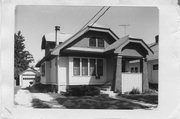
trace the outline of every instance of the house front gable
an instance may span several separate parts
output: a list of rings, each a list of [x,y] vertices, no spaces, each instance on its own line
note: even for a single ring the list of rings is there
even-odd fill
[[[69,39],[60,45],[52,51],[52,54],[55,55],[59,55],[60,52],[65,52],[70,50],[74,50],[75,52],[76,48],[78,52],[79,49],[78,48],[82,48],[86,49],[81,51],[88,51],[93,52],[90,50],[95,49],[101,49],[103,52],[103,48],[104,49],[119,39],[110,29],[106,28],[94,27],[89,26],[80,31],[73,36]]]

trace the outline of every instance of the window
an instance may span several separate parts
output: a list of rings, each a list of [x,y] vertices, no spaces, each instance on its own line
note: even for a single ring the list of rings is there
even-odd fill
[[[97,75],[99,76],[103,76],[103,60],[101,59],[97,59]]]
[[[83,77],[84,75],[88,75],[88,59],[82,59],[82,73]]]
[[[97,38],[93,37],[89,39],[89,46],[92,47],[96,47],[96,39]]]
[[[95,76],[96,72],[96,63],[95,65],[96,61],[95,59],[90,59],[90,76]]]
[[[158,70],[158,64],[154,64],[156,65],[153,65],[153,70]]]
[[[131,71],[132,72],[134,72],[134,68],[132,66]]]
[[[41,72],[42,74],[40,75],[45,76],[45,63],[43,63],[41,67]]]
[[[138,73],[138,67],[135,67],[135,72]]]
[[[35,78],[23,78],[23,80],[35,80]]]
[[[104,40],[103,39],[98,37],[99,38],[93,37],[92,36],[89,40],[89,47],[98,47],[103,48],[104,46]]]
[[[73,61],[73,75],[76,76],[80,75],[80,58],[74,58]]]
[[[100,38],[98,38],[98,47],[104,47],[104,40]]]
[[[103,76],[103,59],[97,59],[81,58],[74,58],[73,61],[73,76],[99,76],[97,77]]]

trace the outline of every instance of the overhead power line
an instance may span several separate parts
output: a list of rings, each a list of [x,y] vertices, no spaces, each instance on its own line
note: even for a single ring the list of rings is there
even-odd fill
[[[80,31],[85,27],[98,15],[105,7],[104,5],[91,19],[80,29]]]
[[[110,6],[101,14],[91,26],[92,26],[104,15],[110,8]]]

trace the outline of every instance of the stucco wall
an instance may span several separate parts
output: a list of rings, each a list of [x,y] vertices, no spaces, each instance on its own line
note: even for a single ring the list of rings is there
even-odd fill
[[[48,61],[46,61],[45,71],[46,83],[47,84],[49,84],[50,80],[50,62]]]
[[[158,84],[158,72],[159,74],[158,70],[154,70],[153,72],[153,65],[158,64],[158,60],[156,59],[157,60],[148,61],[148,78],[150,83],[154,83]]]
[[[68,57],[59,57],[58,68],[59,68],[58,71],[58,81],[59,79],[58,84],[61,85],[67,85],[68,83],[69,78],[68,77],[68,71],[69,65],[68,67],[69,63],[68,65],[69,59]]]
[[[73,57],[69,57],[69,85],[93,85],[104,84],[106,81],[106,61],[104,58],[103,67],[103,76],[100,76],[100,79],[96,79],[95,76],[73,76]],[[80,58],[79,56],[78,58]]]
[[[132,90],[134,88],[140,89],[139,90],[141,93],[142,91],[142,73],[122,73],[122,93],[128,92]]]
[[[51,60],[50,63],[50,78],[49,83],[55,85],[57,85],[56,72],[56,58],[55,58]]]
[[[114,73],[115,67],[115,61],[113,57],[108,58],[106,59],[107,63],[106,62],[107,66],[107,72],[109,73],[106,74],[107,80],[107,82],[109,82],[113,80]]]

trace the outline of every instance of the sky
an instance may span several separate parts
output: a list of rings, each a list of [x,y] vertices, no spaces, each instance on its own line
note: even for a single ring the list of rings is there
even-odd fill
[[[103,6],[69,6],[55,5],[51,6],[51,5],[47,6],[43,5],[17,5],[15,12],[15,34],[20,30],[25,38],[25,42],[26,49],[33,55],[35,62],[30,65],[34,65],[44,56],[44,52],[41,48],[41,44],[42,38],[44,34],[49,33],[55,32],[55,26],[61,26],[61,32],[69,34],[74,34],[84,26]],[[159,13],[157,8],[153,7],[130,7],[124,6],[118,7],[113,6],[108,10],[106,12],[96,23],[98,25],[104,27],[109,28],[120,38],[124,36],[124,35],[130,35],[131,37],[143,39],[147,44],[155,42],[155,37],[159,32]],[[126,29],[126,34],[125,33],[125,29],[122,25],[128,25]],[[90,24],[93,23],[94,19]],[[104,9],[104,10],[108,7],[105,7]]]

